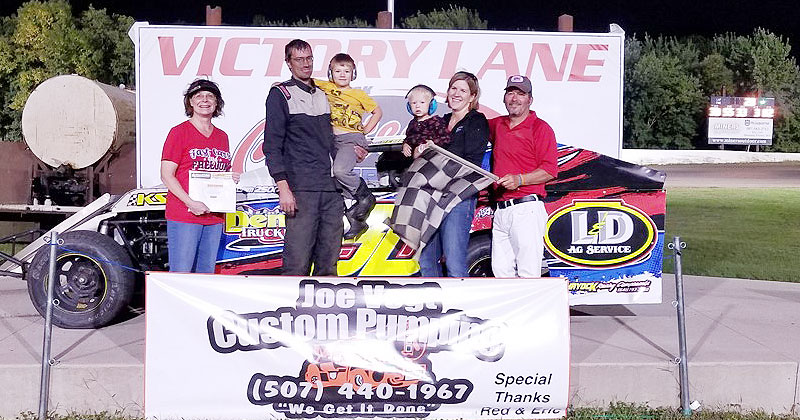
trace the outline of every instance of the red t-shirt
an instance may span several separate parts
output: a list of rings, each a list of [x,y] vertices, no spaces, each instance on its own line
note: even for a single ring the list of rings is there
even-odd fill
[[[539,167],[554,177],[558,175],[557,156],[557,146],[554,131],[546,122],[538,118],[535,112],[531,111],[529,116],[522,122],[513,128],[509,127],[510,120],[508,116],[495,117],[489,121],[492,143],[493,173],[501,177],[508,174],[530,173]],[[542,197],[546,196],[544,183],[525,185],[513,191],[500,188],[498,191],[500,200],[505,200],[522,197],[532,194],[536,194]]]
[[[162,160],[170,161],[178,164],[175,175],[183,189],[188,192],[189,171],[225,172],[231,170],[231,155],[229,151],[228,135],[215,126],[209,138],[199,132],[191,122],[187,120],[171,129],[166,139],[162,153]],[[187,206],[170,191],[167,196],[166,211],[166,219],[174,221],[209,225],[224,222],[224,214],[218,213],[210,213],[199,216],[190,213]]]

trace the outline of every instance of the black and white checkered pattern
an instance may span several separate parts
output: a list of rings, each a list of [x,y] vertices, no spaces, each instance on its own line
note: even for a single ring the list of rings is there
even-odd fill
[[[465,199],[475,196],[482,190],[490,185],[493,181],[485,172],[463,160],[453,158],[430,147],[417,158],[403,175],[402,186],[398,189],[393,212],[390,221],[390,227],[408,245],[418,251],[422,249],[440,226],[444,217],[452,208]]]

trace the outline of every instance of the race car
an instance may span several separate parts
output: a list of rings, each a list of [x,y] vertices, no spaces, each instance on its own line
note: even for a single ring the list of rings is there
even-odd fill
[[[545,236],[545,254],[550,276],[564,276],[570,280],[571,304],[660,303],[661,254],[664,241],[665,199],[665,173],[621,161],[588,150],[559,145],[559,177],[547,184],[546,209],[550,215]],[[111,323],[126,311],[136,292],[141,290],[144,271],[168,270],[166,223],[164,216],[166,188],[138,188],[119,196],[104,195],[53,228],[61,239],[56,258],[54,324],[63,328],[97,328]],[[223,237],[219,248],[216,272],[224,274],[279,274],[285,224],[278,202],[277,190],[266,168],[244,173],[238,186],[236,212],[226,214]],[[396,146],[381,145],[370,149],[370,155],[357,169],[375,194],[377,202],[368,219],[369,229],[357,238],[343,241],[337,270],[340,276],[416,276],[419,270],[413,251],[385,224],[392,211],[399,170],[381,156],[396,153]],[[49,259],[46,233],[0,266],[0,273],[22,274],[34,305],[41,314],[45,314]],[[491,223],[493,211],[485,193],[481,195],[472,225],[468,256],[469,275],[475,277],[491,277]],[[488,168],[488,151],[483,167]]]

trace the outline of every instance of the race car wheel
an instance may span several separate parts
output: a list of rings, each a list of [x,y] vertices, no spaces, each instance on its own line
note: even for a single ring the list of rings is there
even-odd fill
[[[65,233],[58,237],[64,242],[58,248],[56,254],[56,263],[54,297],[56,303],[53,308],[53,324],[62,328],[97,328],[107,325],[125,310],[132,298],[134,291],[135,272],[130,269],[132,265],[130,256],[121,246],[108,236],[93,231],[74,231]],[[36,254],[26,274],[29,295],[37,311],[44,317],[46,312],[47,292],[49,269],[50,247],[46,244]]]
[[[468,247],[467,258],[468,275],[471,277],[494,277],[491,265],[491,236],[487,234],[471,237]]]

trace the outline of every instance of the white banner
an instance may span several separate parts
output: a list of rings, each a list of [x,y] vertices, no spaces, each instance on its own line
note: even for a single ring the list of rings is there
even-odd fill
[[[459,69],[474,72],[481,82],[481,110],[489,118],[506,113],[502,100],[506,79],[513,74],[526,74],[533,81],[534,111],[552,126],[560,143],[592,150],[617,158],[621,148],[623,55],[624,32],[618,28],[608,34],[476,31],[214,27],[159,26],[136,23],[130,31],[136,54],[137,130],[137,182],[141,188],[160,184],[159,165],[162,145],[170,128],[185,120],[182,94],[193,79],[207,76],[219,84],[225,101],[224,115],[213,122],[229,135],[234,156],[234,170],[247,171],[265,166],[261,150],[266,97],[270,85],[291,77],[284,60],[284,46],[290,39],[299,38],[309,41],[314,51],[314,77],[325,79],[329,60],[335,53],[348,52],[356,61],[358,77],[352,84],[367,91],[381,106],[385,116],[369,137],[403,134],[411,117],[405,111],[405,93],[414,85],[424,83],[436,91],[439,102],[443,102],[449,78]],[[448,111],[443,103],[438,114]]]
[[[514,280],[474,279],[381,279],[224,276],[151,272],[146,277],[146,364],[145,413],[147,418],[201,418],[236,419],[346,417],[425,417],[441,419],[556,418],[565,416],[569,383],[569,328],[566,280],[557,278]]]

